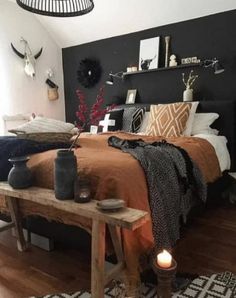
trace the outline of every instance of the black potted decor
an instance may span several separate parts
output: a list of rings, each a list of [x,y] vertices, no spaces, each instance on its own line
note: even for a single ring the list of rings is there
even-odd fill
[[[8,181],[9,185],[16,189],[23,189],[31,186],[32,184],[32,174],[30,170],[27,166],[27,163],[30,158],[25,156],[21,157],[18,157],[10,158],[9,161],[10,162],[14,165],[13,166],[9,173],[8,177]]]
[[[73,199],[74,197],[74,184],[75,180],[77,177],[77,161],[73,151],[71,149],[67,150],[60,150],[57,152],[57,156],[55,160],[54,175],[54,181],[55,197],[60,200]]]

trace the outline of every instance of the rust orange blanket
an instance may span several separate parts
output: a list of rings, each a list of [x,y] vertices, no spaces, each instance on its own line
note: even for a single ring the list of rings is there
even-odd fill
[[[156,137],[140,136],[119,132],[117,133],[107,133],[99,135],[81,134],[79,141],[80,148],[75,149],[75,153],[78,163],[78,173],[88,175],[92,182],[92,186],[94,195],[94,199],[99,200],[110,198],[119,198],[125,200],[127,206],[143,210],[150,212],[148,200],[148,193],[145,176],[143,170],[138,161],[128,154],[109,146],[107,140],[112,134],[124,139],[134,139],[141,138],[145,141],[150,142],[162,140],[162,137]],[[203,174],[204,178],[207,183],[215,181],[221,174],[218,161],[213,147],[205,139],[186,137],[180,137],[176,138],[167,138],[166,141],[181,147],[186,150],[192,159],[197,163]],[[153,247],[152,222],[150,221],[141,228],[133,232],[124,230],[122,235],[123,239],[125,255],[130,272],[134,277],[138,271],[139,264],[138,260],[141,254],[147,251]],[[56,150],[51,150],[46,152],[32,155],[28,164],[31,168],[36,179],[35,182],[37,186],[53,189],[53,179],[54,160],[56,156]],[[78,217],[77,222],[89,231],[91,227],[91,223],[84,219]]]

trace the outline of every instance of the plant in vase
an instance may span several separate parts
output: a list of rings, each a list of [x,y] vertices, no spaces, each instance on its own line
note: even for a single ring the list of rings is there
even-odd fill
[[[183,101],[192,101],[193,99],[193,89],[191,88],[193,85],[195,81],[198,77],[198,75],[193,75],[193,70],[191,70],[189,74],[187,79],[185,79],[185,73],[182,73],[182,79],[184,84],[186,88],[186,89],[183,93]]]
[[[76,94],[79,101],[78,111],[76,111],[76,115],[77,119],[76,124],[80,131],[83,131],[87,126],[91,126],[90,127],[91,132],[95,133],[97,130],[99,123],[99,122],[105,115],[107,113],[113,109],[117,105],[113,104],[109,107],[103,108],[102,106],[104,102],[104,86],[102,86],[99,90],[95,103],[92,105],[90,109],[89,108],[85,100],[86,98],[83,92],[79,89],[76,90]]]

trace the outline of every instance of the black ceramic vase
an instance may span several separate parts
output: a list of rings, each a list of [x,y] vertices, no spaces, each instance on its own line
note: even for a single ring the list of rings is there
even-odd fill
[[[27,162],[29,159],[29,157],[13,157],[15,158],[10,158],[9,161],[10,162],[14,165],[13,166],[9,173],[8,177],[8,181],[9,185],[16,189],[23,189],[31,186],[32,184],[32,174],[30,170],[27,166]]]
[[[74,184],[75,180],[77,177],[77,161],[73,151],[65,150],[59,150],[57,153],[57,158],[55,159],[54,176],[54,181],[55,197],[60,200],[73,199],[74,197]]]

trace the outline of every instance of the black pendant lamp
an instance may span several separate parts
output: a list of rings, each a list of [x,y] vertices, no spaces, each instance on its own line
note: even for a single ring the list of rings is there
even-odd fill
[[[16,0],[17,4],[22,8],[33,13],[38,14],[49,16],[58,17],[70,17],[83,15],[89,13],[94,7],[94,5],[93,0]]]

